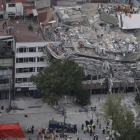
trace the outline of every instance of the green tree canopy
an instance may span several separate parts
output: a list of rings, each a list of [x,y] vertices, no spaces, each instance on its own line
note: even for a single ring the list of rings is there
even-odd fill
[[[59,99],[60,96],[64,94],[69,94],[72,92],[70,91],[77,92],[75,91],[81,87],[82,87],[82,82],[84,74],[83,72],[83,68],[81,67],[76,63],[72,60],[67,60],[63,61],[57,60],[55,60],[51,62],[50,66],[49,66],[45,68],[36,75],[32,75],[31,77],[31,81],[32,81],[36,84],[37,88],[40,92],[44,94],[45,101],[46,101],[51,104],[52,104]]]
[[[104,114],[106,118],[112,119],[112,129],[117,131],[117,132],[121,133],[121,134],[129,129],[133,128],[134,127],[133,123],[134,119],[134,115],[125,104],[122,103],[123,95],[124,94],[120,92],[116,94],[114,94],[116,93],[110,94],[109,93],[106,101],[104,105]]]
[[[90,101],[90,91],[89,93],[88,89],[80,88],[80,89],[76,91],[77,101],[77,102],[83,106],[86,106]]]
[[[119,140],[140,140],[140,129],[138,128],[132,128],[126,131],[122,134],[121,135],[121,136],[116,139]]]

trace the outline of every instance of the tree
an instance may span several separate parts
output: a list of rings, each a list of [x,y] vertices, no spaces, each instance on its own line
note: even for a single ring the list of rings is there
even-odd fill
[[[121,136],[116,139],[119,140],[140,140],[140,129],[138,128],[133,128],[131,129],[130,129],[126,131],[122,134],[121,135]]]
[[[50,65],[50,66],[45,68],[36,75],[32,75],[31,77],[31,81],[32,81],[36,84],[38,91],[39,91],[44,94],[44,96],[43,98],[45,102],[47,101],[48,103],[53,105],[59,99],[61,95],[65,94],[70,94],[72,90],[74,92],[76,92],[81,86],[82,88],[82,82],[84,73],[82,67],[78,66],[78,64],[71,60],[66,60],[62,61],[58,60],[53,60]]]
[[[108,94],[108,96],[106,102],[104,104],[104,114],[106,118],[112,119],[112,129],[117,131],[117,132],[121,133],[121,134],[129,129],[130,129],[134,127],[133,123],[134,119],[134,115],[125,104],[122,103],[123,93],[121,92],[117,93],[119,94],[112,93],[114,94]]]
[[[90,91],[89,93],[88,89],[80,88],[80,89],[76,91],[77,102],[83,106],[86,106],[90,101]]]

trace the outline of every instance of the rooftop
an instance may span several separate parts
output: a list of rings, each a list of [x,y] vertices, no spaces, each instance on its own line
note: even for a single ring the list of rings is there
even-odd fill
[[[33,2],[29,2],[26,0],[9,0],[11,1],[6,1],[6,3],[15,3],[20,2],[24,4],[29,3],[31,4]]]
[[[39,8],[41,9],[37,9],[38,13],[38,19],[40,23],[41,21],[41,25],[47,25],[48,23],[49,22],[53,20],[54,20],[53,14],[52,13],[52,9],[50,8]]]
[[[39,26],[35,21],[31,20],[26,20],[26,21],[19,19],[21,20],[13,20],[7,21],[8,26],[3,29],[2,26],[2,25],[5,21],[4,20],[1,22],[0,23],[0,36],[8,35],[7,33],[9,28],[11,30],[11,34],[9,31],[9,35],[13,35],[15,38],[17,42],[40,42],[44,41],[43,36],[42,38],[42,34],[39,28]],[[29,30],[28,27],[31,24],[33,28],[33,31]]]

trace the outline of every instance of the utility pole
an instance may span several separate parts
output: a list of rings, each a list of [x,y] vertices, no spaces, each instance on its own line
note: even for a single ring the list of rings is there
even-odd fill
[[[63,132],[63,137],[64,139],[64,135],[65,131],[64,133],[65,129],[65,125],[66,113],[66,95],[65,97],[65,101],[63,110],[64,112],[64,119]]]
[[[9,78],[9,108],[11,111],[11,78]]]
[[[93,75],[91,75],[91,79],[90,90],[90,103],[91,101],[92,89],[92,83]]]
[[[9,78],[9,110],[11,110],[11,87],[12,79],[10,78],[10,74],[11,72],[9,68],[7,66],[7,70],[10,72],[8,72]],[[11,73],[11,75],[12,75],[12,74]]]

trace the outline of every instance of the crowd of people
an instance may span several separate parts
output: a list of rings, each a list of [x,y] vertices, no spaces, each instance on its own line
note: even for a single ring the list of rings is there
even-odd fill
[[[26,132],[26,133],[30,134],[34,134],[34,125],[30,126],[28,125],[26,129],[25,128]]]
[[[86,120],[85,123],[85,127],[83,123],[82,125],[82,129],[84,133],[84,134],[89,133],[91,137],[92,136],[93,136],[93,140],[98,140],[98,134],[95,134],[95,128],[96,128],[95,124],[92,119],[89,121]],[[99,123],[100,123],[98,118],[97,121],[97,126],[98,124]]]
[[[103,4],[98,4],[98,8],[97,6],[98,12],[99,12],[105,9],[109,9],[111,11],[119,12],[123,13],[127,13],[125,14],[129,13],[134,14],[139,13],[139,11],[140,7],[138,7],[130,5],[108,5],[110,6],[106,8],[106,6],[105,8]]]
[[[99,138],[98,134],[95,133],[95,128],[96,128],[95,124],[92,119],[89,121],[87,121],[86,119],[85,124],[86,125],[82,124],[82,129],[84,133],[84,134],[89,133],[90,136],[93,136],[93,140],[98,140]],[[112,138],[112,140],[115,140],[117,136],[117,135],[114,131],[109,128],[110,121],[108,120],[106,121],[107,125],[106,123],[106,128],[103,127],[101,128],[101,120],[100,122],[98,118],[96,121],[96,122],[99,128],[100,129],[102,129],[102,133],[105,134],[105,133],[108,134],[109,137],[107,138]]]

